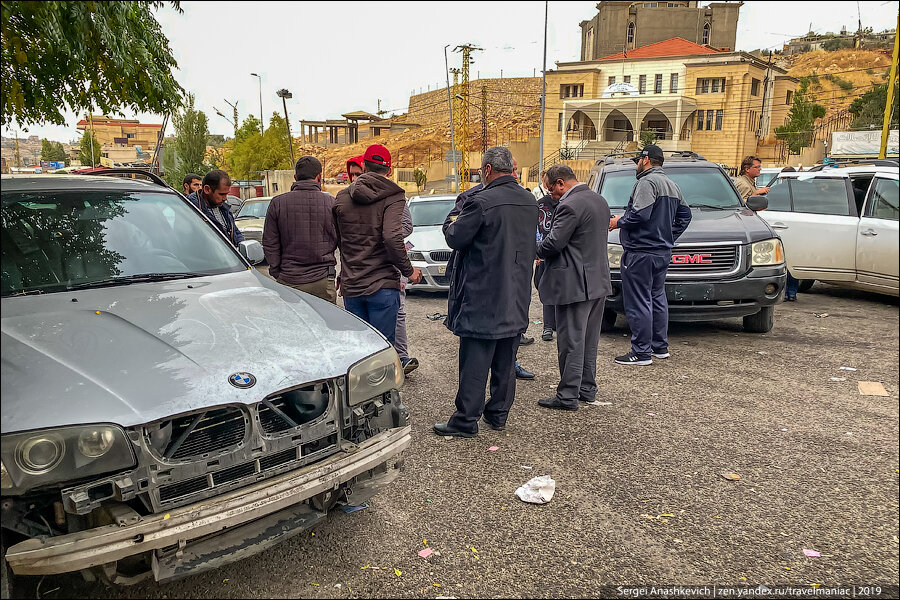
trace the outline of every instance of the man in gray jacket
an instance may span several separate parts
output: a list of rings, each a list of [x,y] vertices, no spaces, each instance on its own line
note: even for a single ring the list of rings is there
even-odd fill
[[[610,210],[604,198],[578,182],[573,170],[565,165],[556,165],[546,171],[550,195],[559,201],[554,214],[550,231],[537,246],[537,255],[547,263],[538,288],[541,301],[556,308],[557,341],[560,376],[556,396],[539,400],[538,404],[544,408],[576,411],[580,401],[593,402],[596,396],[596,363],[601,324],[606,298],[611,292],[607,245]]]
[[[465,202],[457,219],[445,224],[443,232],[448,245],[459,254],[451,278],[446,326],[460,338],[459,361],[459,386],[456,398],[456,410],[447,423],[437,423],[433,429],[438,435],[472,437],[477,434],[479,417],[494,429],[503,430],[514,398],[516,381],[514,367],[520,336],[528,327],[535,231],[539,211],[532,195],[518,184],[513,174],[513,157],[506,147],[493,147],[484,152],[481,171],[484,188]],[[485,387],[490,369],[490,398],[485,404]]]

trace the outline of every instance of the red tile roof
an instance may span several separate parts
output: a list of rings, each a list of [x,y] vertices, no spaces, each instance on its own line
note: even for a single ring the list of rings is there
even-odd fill
[[[627,58],[622,52],[597,59],[598,60],[604,60],[642,58],[709,54],[714,54],[729,51],[727,50],[721,50],[706,46],[700,45],[680,37],[676,37],[670,39],[640,47],[627,51]]]
[[[133,122],[123,122],[112,120],[104,120],[94,119],[94,125],[109,125],[129,127],[145,127],[162,128],[162,124],[145,124]],[[85,126],[90,124],[89,121],[83,119],[77,122],[76,126]]]

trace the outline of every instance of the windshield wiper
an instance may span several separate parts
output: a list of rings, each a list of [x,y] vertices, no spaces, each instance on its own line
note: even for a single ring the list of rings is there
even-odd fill
[[[732,208],[739,208],[734,206],[718,206],[706,204],[697,204],[691,203],[693,204],[689,204],[690,208],[704,208],[708,209],[719,210]]]
[[[169,280],[200,277],[204,275],[198,273],[183,272],[179,273],[151,273],[114,277],[102,280],[91,282],[87,282],[67,285],[66,290],[72,290],[105,287],[135,283],[164,281]]]
[[[240,215],[235,217],[235,221],[236,220],[252,219],[260,217],[258,217],[251,215]]]

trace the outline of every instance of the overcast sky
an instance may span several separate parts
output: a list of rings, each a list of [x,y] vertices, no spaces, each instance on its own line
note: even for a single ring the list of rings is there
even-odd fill
[[[263,111],[267,120],[273,110],[284,111],[275,90],[286,88],[294,95],[287,103],[293,134],[299,135],[299,119],[340,118],[339,114],[361,109],[375,114],[380,98],[383,110],[405,113],[410,93],[446,85],[443,48],[447,43],[450,67],[460,66],[460,54],[451,52],[456,45],[470,43],[485,49],[475,53],[470,78],[508,76],[530,76],[541,73],[545,2],[197,2],[182,1],[183,15],[166,6],[156,13],[179,66],[175,76],[181,85],[196,96],[198,107],[208,115],[210,132],[232,136],[231,109],[224,101],[237,102],[240,120],[260,112],[259,83],[250,73],[261,74]],[[805,34],[811,24],[815,32],[839,31],[843,25],[854,31],[858,18],[856,2],[748,1],[741,7],[736,49],[779,48],[788,39]],[[580,59],[580,22],[596,15],[596,1],[550,1],[547,65]],[[859,3],[863,26],[878,31],[895,27],[900,2],[864,1]],[[19,135],[34,135],[67,142],[79,136],[72,113],[68,126],[34,126]],[[144,123],[161,123],[161,116],[141,113],[135,115]],[[3,135],[11,138],[16,127],[3,128]],[[229,116],[229,121],[217,115],[214,108]]]

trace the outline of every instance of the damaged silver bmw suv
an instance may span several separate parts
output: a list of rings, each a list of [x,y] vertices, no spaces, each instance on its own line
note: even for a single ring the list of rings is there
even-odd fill
[[[44,575],[76,571],[114,583],[132,583],[148,577],[163,581],[213,568],[250,555],[313,525],[337,504],[359,504],[397,476],[401,451],[411,443],[408,416],[399,394],[404,378],[396,352],[378,332],[352,315],[327,302],[280,285],[250,267],[263,257],[258,241],[246,241],[237,250],[179,193],[156,183],[110,176],[5,176],[2,183],[2,533],[4,596],[14,575]]]

